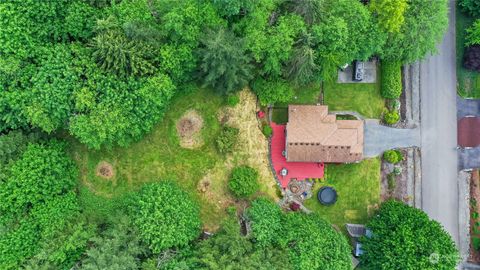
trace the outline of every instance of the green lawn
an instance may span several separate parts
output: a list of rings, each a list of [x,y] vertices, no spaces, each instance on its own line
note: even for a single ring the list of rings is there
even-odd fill
[[[465,29],[469,27],[475,19],[469,17],[464,14],[457,7],[456,12],[456,46],[457,50],[456,55],[458,90],[459,95],[465,97],[476,98],[480,98],[480,72],[471,71],[466,69],[462,66],[463,61],[465,38]]]
[[[270,181],[268,186],[262,185],[261,193],[275,193],[273,177],[267,166],[267,147],[266,139],[262,136],[255,117],[255,98],[251,98],[252,107],[248,114],[252,127],[250,131],[257,140],[247,143],[258,148],[255,143],[264,143],[264,160],[249,155],[259,155],[263,158],[262,154],[252,153],[240,150],[235,152],[233,157],[226,157],[219,154],[214,145],[215,139],[221,128],[219,110],[223,109],[224,99],[211,91],[202,89],[191,93],[181,93],[176,96],[164,118],[155,128],[140,141],[126,148],[116,147],[103,149],[98,151],[89,149],[70,137],[70,150],[80,169],[80,200],[90,214],[96,216],[109,213],[102,213],[117,207],[116,201],[130,192],[138,190],[143,183],[159,181],[166,179],[174,180],[200,202],[202,219],[208,228],[215,228],[226,215],[225,208],[235,202],[226,189],[226,183],[230,169],[235,165],[246,162],[264,164],[264,168],[258,165],[259,169],[270,173],[270,177],[263,182]],[[187,111],[195,109],[203,118],[202,138],[205,143],[199,148],[192,150],[180,147],[176,127],[177,120]],[[96,175],[96,168],[100,161],[105,161],[113,165],[115,173],[113,179],[106,180]],[[204,178],[211,182],[209,192],[201,193],[197,188],[199,181]]]
[[[288,121],[288,108],[282,107],[274,107],[272,113],[272,121],[277,124],[286,124]]]
[[[277,108],[286,107],[290,104],[316,104],[320,102],[321,84],[319,83],[313,83],[309,85],[301,87],[294,87],[294,95],[291,100],[285,103],[277,103],[273,106]]]
[[[315,183],[313,197],[306,201],[305,206],[311,210],[318,213],[323,217],[344,230],[344,223],[365,223],[372,211],[380,202],[380,159],[366,159],[360,163],[354,164],[330,164],[326,165],[325,178],[325,182]],[[331,186],[336,189],[338,196],[337,202],[331,206],[324,206],[319,203],[316,196],[318,191],[322,186]]]
[[[380,83],[378,82],[373,84],[357,83],[347,83],[325,82],[324,87],[324,103],[329,106],[329,111],[355,111],[368,118],[380,118],[385,108],[385,102],[380,93]],[[379,80],[380,76],[379,72],[377,72],[377,81]]]

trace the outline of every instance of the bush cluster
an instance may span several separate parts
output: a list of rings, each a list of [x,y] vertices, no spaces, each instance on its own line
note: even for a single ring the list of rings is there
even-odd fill
[[[240,198],[244,198],[248,197],[252,195],[259,189],[258,176],[258,172],[254,169],[250,167],[246,166],[241,166],[233,169],[233,170],[228,183],[228,186],[230,190],[236,197]]]
[[[266,125],[262,128],[264,129],[262,130],[264,135],[268,138],[271,136],[272,136],[273,132],[273,130],[270,125]]]
[[[399,98],[402,92],[401,69],[401,62],[397,61],[390,61],[388,62],[386,61],[381,64],[381,93],[384,98],[393,99]]]
[[[230,94],[229,96],[228,94],[227,101],[227,105],[231,107],[235,107],[240,101],[240,99],[238,95],[234,94]]]
[[[386,150],[383,155],[383,159],[389,163],[394,164],[396,164],[403,160],[403,156],[401,152],[398,150]]]
[[[396,175],[393,173],[389,173],[387,176],[388,189],[391,193],[396,187]]]
[[[384,119],[383,119],[386,124],[391,125],[395,124],[400,120],[400,116],[398,112],[395,110],[393,111],[389,111],[384,114]]]
[[[260,101],[261,105],[265,106],[270,104],[274,104],[278,102],[288,102],[293,98],[294,94],[293,88],[285,81],[283,80],[268,81],[263,79],[258,79],[253,86],[253,90],[257,95]]]
[[[215,142],[218,150],[220,153],[224,154],[232,152],[235,145],[237,141],[238,137],[239,130],[236,128],[225,126],[220,133],[217,138]]]
[[[136,195],[132,208],[133,221],[138,230],[140,237],[154,253],[159,253],[163,250],[174,247],[184,246],[199,235],[201,225],[199,207],[197,202],[193,200],[189,195],[173,182],[169,181],[163,181],[161,182],[148,184],[142,187],[141,191]]]
[[[475,17],[480,17],[480,2],[477,0],[459,0],[459,5],[462,11],[466,13],[470,16]]]
[[[477,19],[470,27],[466,29],[466,44],[467,46],[474,45],[480,45],[480,19]]]

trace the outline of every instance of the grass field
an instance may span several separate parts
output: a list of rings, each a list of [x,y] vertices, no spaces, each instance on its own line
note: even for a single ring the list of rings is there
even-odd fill
[[[324,103],[329,106],[329,111],[355,111],[368,118],[380,118],[385,109],[385,102],[380,93],[380,83],[369,84],[359,83],[346,83],[326,82],[324,85]],[[377,78],[380,78],[380,74],[377,74]]]
[[[267,141],[260,131],[255,115],[256,109],[254,96],[248,91],[241,92],[241,102],[234,108],[225,108],[223,98],[208,90],[203,89],[190,93],[183,93],[176,96],[164,118],[155,128],[140,141],[127,148],[114,147],[97,151],[88,149],[70,137],[71,146],[70,150],[80,169],[80,199],[91,215],[95,216],[118,206],[114,203],[125,195],[137,190],[145,183],[159,181],[167,179],[174,180],[200,202],[202,219],[207,230],[215,230],[226,215],[225,208],[236,203],[226,188],[227,179],[231,169],[238,165],[248,165],[257,169],[260,175],[261,189],[260,193],[270,197],[276,197],[276,183],[270,171],[267,158],[268,148]],[[201,134],[203,145],[196,149],[187,149],[180,147],[176,126],[178,119],[186,112],[194,109],[204,119]],[[215,139],[221,128],[220,120],[240,129],[239,138],[234,154],[223,156],[218,153],[214,144]],[[115,175],[107,180],[96,175],[96,167],[102,160],[112,164]],[[199,185],[208,185],[206,191],[200,191]]]
[[[380,159],[368,159],[356,164],[329,164],[326,166],[325,181],[321,183],[315,183],[313,197],[306,201],[305,206],[311,210],[318,213],[323,217],[343,230],[345,223],[365,223],[372,211],[380,202]],[[337,202],[331,206],[324,206],[319,203],[316,197],[318,190],[323,186],[331,186],[336,189],[338,196]]]
[[[456,46],[457,50],[456,55],[457,57],[456,62],[457,68],[458,92],[462,97],[469,98],[480,98],[480,72],[471,71],[466,69],[462,67],[464,53],[465,39],[466,34],[465,29],[469,27],[475,19],[468,17],[464,14],[457,7],[456,12]]]

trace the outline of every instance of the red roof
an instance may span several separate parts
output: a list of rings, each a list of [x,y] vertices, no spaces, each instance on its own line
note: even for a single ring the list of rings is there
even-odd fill
[[[465,147],[475,147],[480,145],[480,117],[464,117],[458,121],[458,145]]]

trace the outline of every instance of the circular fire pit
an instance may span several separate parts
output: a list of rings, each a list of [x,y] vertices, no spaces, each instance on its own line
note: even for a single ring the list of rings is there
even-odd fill
[[[317,197],[320,203],[324,205],[331,205],[335,203],[337,199],[337,194],[335,189],[331,187],[322,187],[318,192]]]

